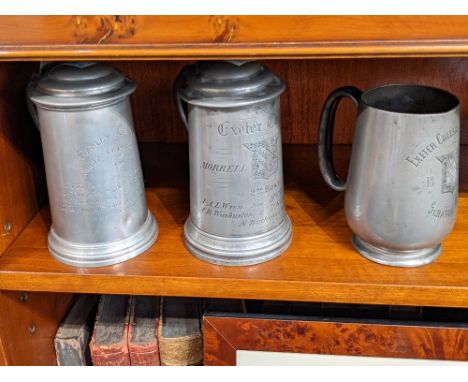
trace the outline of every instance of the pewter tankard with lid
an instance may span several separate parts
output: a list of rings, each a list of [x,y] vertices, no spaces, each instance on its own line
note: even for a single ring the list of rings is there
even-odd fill
[[[459,102],[457,98],[444,90],[418,85],[386,85],[363,93],[354,87],[343,87],[332,92],[325,103],[320,120],[318,143],[320,168],[326,182],[336,190],[345,190],[345,211],[347,220],[353,232],[353,245],[358,252],[372,261],[392,266],[411,267],[429,264],[441,254],[441,243],[451,231],[455,223],[457,208],[459,161]],[[347,182],[342,181],[335,174],[332,158],[332,146],[334,118],[338,102],[344,97],[349,97],[358,107],[358,112]]]
[[[52,223],[48,240],[48,247],[53,256],[60,261],[73,266],[88,267],[110,265],[132,258],[143,252],[155,242],[157,235],[157,224],[147,207],[137,143],[134,131],[129,96],[135,89],[135,83],[111,67],[100,63],[64,63],[56,65],[40,76],[36,76],[30,83],[27,90],[30,111],[40,131],[44,156]]]
[[[213,62],[200,62],[200,63],[186,67],[176,80],[174,92],[181,117],[188,129],[190,166],[190,215],[185,224],[185,241],[188,248],[195,256],[212,263],[226,265],[244,265],[260,263],[276,257],[286,250],[291,241],[291,224],[284,208],[279,96],[285,90],[282,81],[257,62],[233,61]]]

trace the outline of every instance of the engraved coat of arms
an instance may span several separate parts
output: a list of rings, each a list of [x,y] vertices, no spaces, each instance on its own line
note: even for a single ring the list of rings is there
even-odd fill
[[[253,179],[263,179],[267,180],[272,175],[278,171],[278,152],[277,145],[278,137],[269,140],[265,139],[264,140],[244,145],[251,153],[251,170]]]
[[[452,193],[456,190],[457,176],[457,162],[455,157],[456,151],[440,156],[435,157],[441,162],[442,166],[442,180],[441,193]]]

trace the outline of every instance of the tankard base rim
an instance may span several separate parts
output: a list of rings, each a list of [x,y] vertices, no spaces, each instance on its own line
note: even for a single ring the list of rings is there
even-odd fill
[[[292,224],[287,214],[282,223],[277,227],[265,233],[261,234],[238,238],[211,235],[204,232],[194,225],[190,217],[187,220],[184,227],[184,237],[185,245],[192,255],[202,260],[213,264],[227,266],[245,266],[259,264],[273,259],[284,253],[290,245],[292,240]]]
[[[442,246],[440,243],[434,247],[415,250],[408,250],[400,251],[374,246],[353,233],[352,244],[356,251],[366,258],[374,262],[385,265],[397,267],[417,267],[429,264],[439,257],[441,253]]]
[[[151,247],[156,242],[158,235],[158,226],[156,221],[152,214],[148,210],[148,215],[145,222],[135,234],[123,240],[99,244],[83,244],[70,242],[58,236],[52,226],[49,233],[48,240],[48,246],[50,254],[58,261],[67,265],[86,268],[114,265],[131,259],[141,254]]]

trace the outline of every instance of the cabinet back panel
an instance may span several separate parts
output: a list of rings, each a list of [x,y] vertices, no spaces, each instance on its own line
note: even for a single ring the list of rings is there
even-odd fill
[[[458,96],[461,102],[462,126],[468,120],[468,94],[466,90],[468,82],[468,58],[406,58],[402,59],[362,59],[330,60],[267,60],[262,62],[287,83],[287,89],[281,98],[283,143],[304,144],[316,143],[317,127],[322,106],[328,94],[338,86],[353,85],[365,90],[388,83],[416,83],[439,87],[447,90]],[[132,97],[133,110],[137,132],[140,141],[149,142],[186,142],[187,133],[178,116],[172,97],[172,84],[180,69],[190,62],[184,61],[145,61],[119,62],[111,63],[137,82],[137,91]],[[335,143],[348,144],[352,142],[355,111],[350,101],[344,101],[338,112],[335,133]],[[462,131],[462,143],[468,143],[468,132]]]

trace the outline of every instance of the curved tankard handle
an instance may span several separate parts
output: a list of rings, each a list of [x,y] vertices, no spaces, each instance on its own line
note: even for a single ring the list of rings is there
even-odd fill
[[[188,118],[186,114],[186,111],[184,107],[183,101],[180,96],[180,90],[183,79],[185,79],[186,75],[186,71],[185,69],[181,71],[181,72],[177,77],[174,83],[173,90],[174,97],[176,105],[183,123],[186,126],[187,130],[189,126],[188,123]]]
[[[332,189],[339,191],[344,191],[346,188],[346,182],[342,180],[337,176],[333,160],[332,148],[333,146],[333,135],[336,110],[342,98],[346,97],[350,98],[357,107],[362,93],[359,89],[351,86],[338,88],[329,95],[324,105],[322,110],[318,132],[318,154],[320,170],[325,181]]]
[[[26,104],[29,112],[37,128],[40,130],[39,118],[38,116],[37,109],[33,102],[32,102],[30,98],[31,90],[35,80],[40,77],[36,74],[34,74],[26,88]]]

